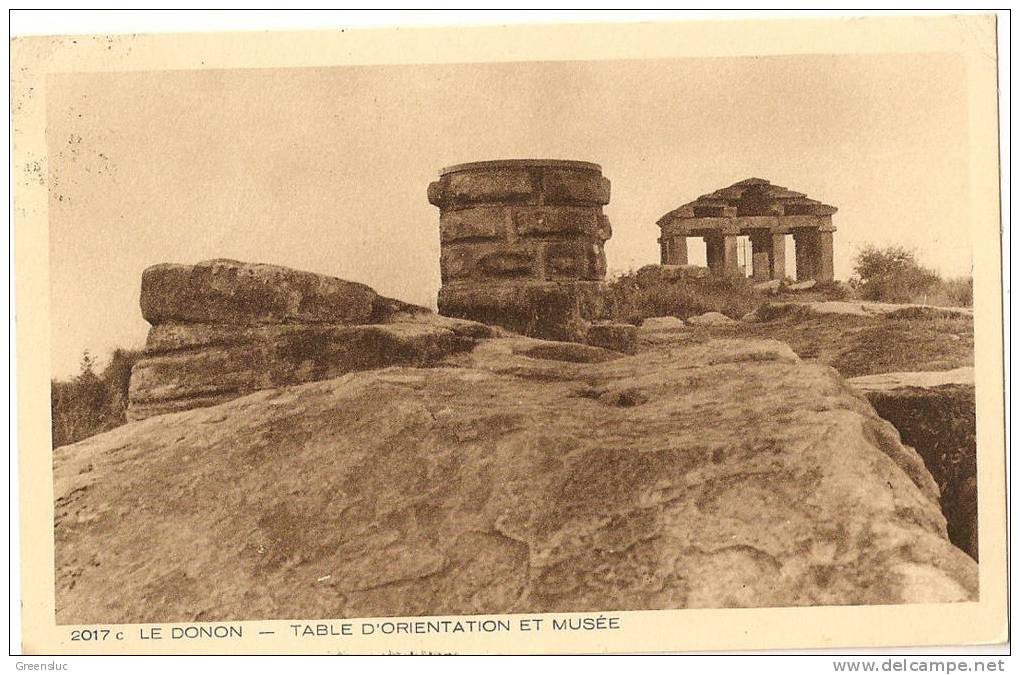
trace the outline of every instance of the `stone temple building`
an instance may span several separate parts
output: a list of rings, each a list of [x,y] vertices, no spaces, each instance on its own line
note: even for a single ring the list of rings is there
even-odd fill
[[[606,267],[604,245],[611,235],[611,227],[602,209],[610,200],[610,185],[599,165],[580,161],[537,159],[480,161],[444,168],[428,190],[428,200],[440,210],[441,286],[437,303],[441,314],[503,326],[526,335],[557,340],[583,340],[592,321],[603,317]]]
[[[752,278],[757,281],[786,278],[785,257],[787,235],[792,235],[795,246],[796,280],[801,281],[813,279],[820,282],[833,281],[833,232],[832,217],[836,208],[760,178],[751,178],[702,196],[669,212],[656,222],[661,229],[660,246],[662,264],[683,265],[688,264],[687,237],[702,237],[706,244],[707,265],[713,273],[720,276],[741,274],[738,259],[738,236],[748,236],[752,249]]]

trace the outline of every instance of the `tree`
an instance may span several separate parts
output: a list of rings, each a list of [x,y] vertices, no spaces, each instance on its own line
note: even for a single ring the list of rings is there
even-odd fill
[[[140,352],[133,350],[117,349],[112,354],[108,365],[97,376],[95,360],[87,349],[83,352],[78,374],[69,380],[61,381],[55,380],[51,381],[52,438],[54,447],[70,444],[125,423],[131,368],[140,356]]]
[[[941,279],[937,273],[920,265],[914,252],[900,246],[891,246],[881,249],[869,244],[859,252],[855,260],[854,275],[850,280],[851,285],[862,299],[889,302],[911,302],[923,299],[940,284]]]

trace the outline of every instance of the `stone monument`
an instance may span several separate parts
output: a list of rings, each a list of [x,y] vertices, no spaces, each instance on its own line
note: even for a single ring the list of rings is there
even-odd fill
[[[699,236],[705,239],[707,266],[717,276],[740,275],[737,259],[737,237],[742,235],[750,237],[752,249],[752,276],[755,282],[786,278],[785,249],[787,235],[792,235],[795,243],[796,277],[798,281],[814,280],[824,282],[833,281],[833,232],[832,217],[836,208],[760,178],[751,178],[700,197],[665,214],[657,223],[661,229],[660,246],[662,264],[687,265],[687,237]]]
[[[604,298],[606,267],[604,244],[611,236],[611,227],[601,208],[610,200],[610,184],[597,164],[578,161],[525,159],[475,162],[442,169],[439,180],[430,184],[427,199],[440,209],[441,278],[438,306],[440,314],[498,325],[520,333],[545,339],[583,341],[592,322],[605,316]]]

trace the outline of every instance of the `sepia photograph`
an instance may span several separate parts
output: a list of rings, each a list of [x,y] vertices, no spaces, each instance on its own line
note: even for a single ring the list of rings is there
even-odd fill
[[[840,19],[414,29],[17,38],[11,44],[14,226],[19,283],[19,381],[20,430],[23,633],[32,652],[367,653],[432,650],[472,654],[994,643],[1006,639],[1006,548],[994,14],[868,18],[845,30]],[[696,610],[721,610],[712,639],[664,626],[703,622]],[[901,632],[873,635],[856,623],[892,611]],[[697,34],[748,30],[744,49]],[[773,616],[804,633],[760,631]]]

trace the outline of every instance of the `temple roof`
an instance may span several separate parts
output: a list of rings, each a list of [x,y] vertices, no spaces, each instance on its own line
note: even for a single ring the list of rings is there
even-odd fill
[[[669,212],[656,221],[661,226],[674,219],[714,217],[769,216],[796,215],[815,215],[822,216],[831,215],[837,211],[836,207],[809,198],[803,193],[793,191],[781,186],[771,184],[768,180],[760,178],[749,178],[704,195]]]

